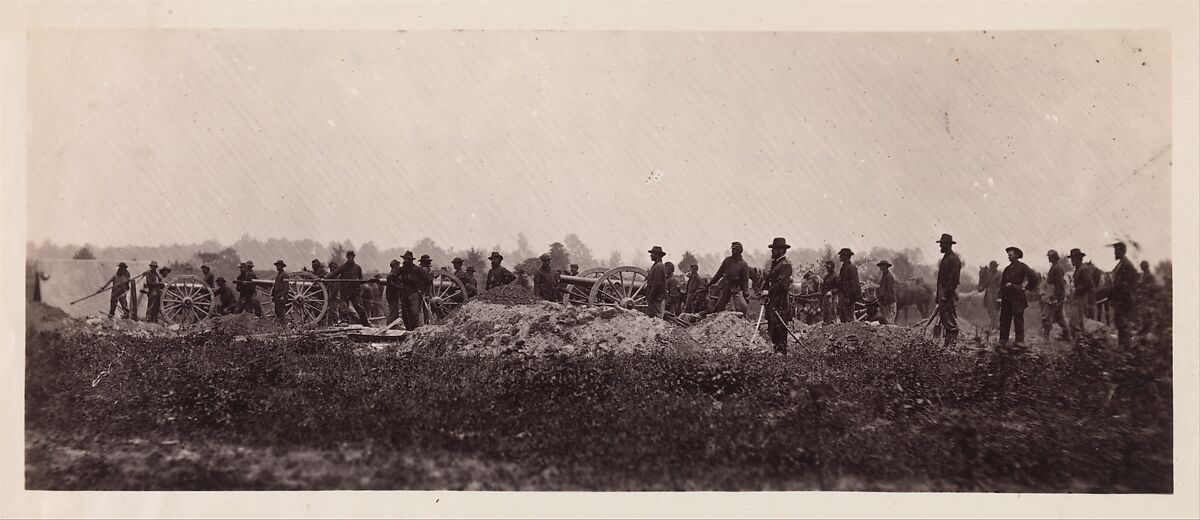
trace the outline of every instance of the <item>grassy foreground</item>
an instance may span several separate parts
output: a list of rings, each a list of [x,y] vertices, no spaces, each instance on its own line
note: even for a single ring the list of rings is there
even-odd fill
[[[353,344],[305,337],[286,342],[234,342],[228,337],[145,339],[29,330],[27,335],[26,398],[26,487],[33,489],[427,489],[740,490],[800,489],[1170,493],[1172,489],[1170,339],[1139,345],[1134,352],[1117,353],[1092,343],[1060,355],[948,352],[921,340],[888,343],[825,341],[801,346],[785,359],[770,354],[712,355],[667,354],[536,358],[447,356],[432,350],[398,355],[355,352]]]

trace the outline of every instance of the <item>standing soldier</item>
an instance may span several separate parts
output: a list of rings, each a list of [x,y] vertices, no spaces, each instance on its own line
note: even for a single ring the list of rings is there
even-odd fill
[[[422,324],[424,314],[422,296],[423,289],[431,283],[428,273],[413,263],[414,257],[411,251],[406,251],[403,257],[403,264],[398,268],[397,277],[401,310],[404,325],[406,330],[414,330]]]
[[[648,305],[645,313],[651,317],[663,317],[665,310],[665,302],[667,298],[666,275],[662,260],[665,254],[661,246],[655,245],[648,252],[652,261],[652,265],[648,272],[646,284],[647,298]]]
[[[541,264],[534,277],[534,291],[536,296],[550,302],[561,302],[561,293],[559,289],[559,281],[558,274],[552,270],[551,265],[552,256],[548,253],[544,253],[539,256]]]
[[[118,306],[122,309],[122,318],[128,318],[129,314],[129,310],[126,296],[129,289],[131,278],[127,264],[123,262],[119,262],[116,272],[100,289],[101,292],[111,284],[112,288],[110,294],[110,309],[108,315],[110,319],[114,317],[115,311]]]
[[[1019,248],[1011,246],[1005,249],[1010,263],[1003,272],[1002,278],[1000,318],[1000,345],[1007,345],[1009,336],[1010,328],[1015,329],[1015,341],[1017,346],[1024,346],[1024,311],[1028,303],[1026,293],[1035,290],[1038,282],[1037,277],[1033,270],[1020,261],[1024,254]]]
[[[664,262],[664,266],[666,281],[666,310],[674,315],[679,315],[681,312],[682,289],[678,279],[675,275],[675,265],[671,262]]]
[[[346,314],[345,303],[342,297],[342,288],[340,283],[329,283],[325,285],[328,295],[329,306],[327,316],[332,324],[341,322]],[[325,273],[322,277],[331,279],[329,272],[337,271],[339,267],[338,261],[330,261]]]
[[[288,294],[289,290],[287,280],[287,275],[285,271],[286,264],[283,260],[278,260],[273,264],[277,269],[277,273],[272,285],[272,290],[271,292],[274,312],[277,322],[283,327],[286,323],[286,316],[288,308]]]
[[[213,288],[215,284],[215,281],[213,273],[211,273],[209,266],[205,265],[201,265],[201,269],[203,276],[203,280],[204,284],[210,288]]]
[[[338,282],[341,286],[340,290],[346,303],[357,313],[359,324],[365,327],[370,327],[368,317],[362,302],[361,291],[361,281],[363,276],[361,267],[355,262],[356,252],[347,250],[345,263],[330,273],[330,278],[336,279],[355,280],[347,282]]]
[[[1139,313],[1138,322],[1138,334],[1143,335],[1151,331],[1154,324],[1155,312],[1154,303],[1157,298],[1157,282],[1150,270],[1150,263],[1144,260],[1140,262],[1141,274],[1138,284],[1137,297]]]
[[[150,261],[148,270],[145,274],[145,285],[148,297],[147,304],[147,321],[153,323],[157,323],[160,312],[161,306],[162,291],[165,286],[162,282],[156,261]]]
[[[242,269],[239,275],[235,280],[235,285],[239,294],[239,313],[251,311],[258,317],[261,318],[262,314],[261,306],[257,298],[257,292],[253,281],[256,277],[253,261],[248,261],[239,266]]]
[[[1041,302],[1042,318],[1042,338],[1049,340],[1053,326],[1057,324],[1062,328],[1064,340],[1070,341],[1070,330],[1066,322],[1063,307],[1066,294],[1066,287],[1065,272],[1060,263],[1060,257],[1056,250],[1048,250],[1047,255],[1050,266],[1046,279],[1048,293],[1045,300]]]
[[[767,308],[767,318],[768,332],[776,353],[787,354],[787,338],[788,332],[785,324],[792,319],[792,308],[790,294],[790,289],[792,284],[793,268],[790,262],[785,255],[790,246],[783,237],[776,237],[770,245],[772,260],[770,271],[766,274],[764,295],[767,299],[763,303]]]
[[[698,270],[698,265],[690,264],[686,280],[684,290],[686,300],[685,307],[685,312],[690,313],[696,313],[707,308],[707,293],[704,282],[699,275]]]
[[[393,259],[389,264],[390,270],[385,280],[384,297],[387,307],[386,322],[390,324],[400,317],[400,294],[401,290],[399,273],[401,264],[399,260]]]
[[[952,251],[952,245],[956,243],[950,234],[942,234],[938,241],[941,251],[944,255],[939,264],[935,294],[935,304],[938,311],[938,317],[939,325],[944,333],[943,347],[953,347],[959,333],[959,328],[957,322],[956,305],[958,297],[957,288],[959,284],[962,264],[959,256]]]
[[[1092,299],[1094,291],[1094,285],[1090,271],[1082,262],[1082,258],[1086,255],[1079,248],[1072,249],[1068,255],[1074,268],[1072,277],[1073,287],[1071,299],[1069,323],[1072,337],[1077,341],[1085,330],[1084,324],[1087,313],[1088,302]]]
[[[897,308],[896,304],[897,300],[895,281],[894,275],[890,271],[891,264],[886,260],[882,260],[876,264],[880,268],[881,276],[877,292],[877,298],[880,308],[880,324],[894,324],[896,320]]]
[[[842,248],[838,254],[841,264],[838,279],[839,304],[838,311],[839,321],[844,323],[854,321],[854,314],[855,304],[861,300],[861,286],[858,274],[857,267],[852,264],[851,257],[855,254],[848,248]]]
[[[742,257],[744,247],[738,242],[731,242],[731,255],[724,259],[717,271],[706,285],[711,286],[724,281],[718,298],[710,312],[718,312],[723,311],[732,298],[736,311],[744,315],[748,307],[749,289],[749,267]]]
[[[491,268],[487,274],[485,286],[485,290],[490,290],[499,286],[509,284],[516,280],[516,276],[506,268],[501,265],[504,257],[500,253],[493,251],[488,259],[491,263]]]
[[[1114,248],[1114,257],[1118,262],[1112,273],[1112,282],[1110,286],[1101,290],[1098,296],[1107,298],[1111,308],[1112,318],[1118,334],[1118,347],[1131,347],[1132,335],[1132,314],[1134,310],[1134,297],[1139,278],[1137,270],[1126,256],[1126,246],[1122,241],[1108,245]]]
[[[428,274],[432,274],[432,261],[431,257],[427,254],[422,254],[418,261],[418,265]]]
[[[836,264],[831,260],[825,261],[826,273],[822,281],[822,313],[823,323],[827,325],[835,322],[838,305],[838,275],[835,271]]]
[[[983,303],[989,319],[988,334],[997,328],[998,322],[1000,290],[1001,286],[1001,275],[998,269],[998,264],[995,260],[991,260],[979,283],[979,292],[983,292]]]

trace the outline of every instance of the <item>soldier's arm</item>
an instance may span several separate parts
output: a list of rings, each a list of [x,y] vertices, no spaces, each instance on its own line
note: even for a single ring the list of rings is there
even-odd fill
[[[723,260],[717,271],[709,281],[707,285],[712,285],[717,283],[724,275],[724,274],[727,269],[731,259],[727,258]]]

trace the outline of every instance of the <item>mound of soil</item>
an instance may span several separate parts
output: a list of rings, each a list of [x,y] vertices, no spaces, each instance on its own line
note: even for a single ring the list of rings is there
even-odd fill
[[[101,317],[88,319],[87,323],[102,334],[107,333],[138,336],[144,337],[167,334],[170,331],[163,324],[116,318]]]
[[[756,333],[754,324],[746,320],[741,313],[733,312],[721,312],[708,315],[703,319],[687,329],[688,334],[705,349],[726,352],[745,350],[771,351],[770,342]]]
[[[878,325],[859,322],[833,324],[808,328],[800,334],[802,343],[807,347],[816,348],[848,346],[860,346],[902,345],[923,340],[921,334],[917,331],[907,327]]]
[[[60,331],[66,329],[74,329],[81,326],[81,322],[71,317],[59,308],[39,302],[26,302],[26,328],[38,331]]]
[[[212,319],[212,330],[221,333],[235,336],[274,333],[278,333],[284,331],[277,322],[272,319],[258,317],[251,313],[242,313],[220,316]]]
[[[539,300],[531,291],[514,283],[500,286],[481,293],[470,300],[473,302],[507,305],[529,305],[537,303]]]
[[[497,304],[472,300],[456,312],[443,325],[423,327],[410,333],[410,343],[414,349],[441,347],[451,352],[491,355],[517,353],[527,355],[629,353],[668,350],[697,351],[700,347],[684,329],[660,319],[651,318],[641,313],[611,308],[589,308],[565,306],[547,302],[512,305]]]

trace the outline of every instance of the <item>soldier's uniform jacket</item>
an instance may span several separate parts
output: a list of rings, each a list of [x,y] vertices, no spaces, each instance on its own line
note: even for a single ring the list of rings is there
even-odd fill
[[[791,320],[791,307],[790,291],[793,281],[793,266],[785,255],[772,261],[772,266],[765,279],[765,283],[768,293],[768,305],[772,309],[780,312],[782,319]]]
[[[118,297],[123,295],[128,291],[131,278],[130,274],[126,271],[118,271],[114,276],[110,278],[110,282],[112,285],[111,292],[111,296]]]
[[[822,281],[821,293],[823,293],[832,291],[836,293],[838,290],[839,282],[837,273],[832,271],[827,272]]]
[[[399,297],[403,298],[419,292],[424,293],[432,283],[432,278],[424,269],[414,264],[404,264],[399,267],[397,274]]]
[[[962,264],[960,257],[955,253],[951,251],[946,253],[940,261],[937,277],[936,294],[939,299],[943,299],[953,300],[957,298],[957,288],[959,284]]]
[[[254,270],[246,270],[238,275],[238,276],[235,280],[235,284],[237,287],[237,292],[243,296],[251,296],[255,295],[255,288],[253,281],[256,277]]]
[[[994,304],[1000,297],[1000,290],[1003,285],[1001,278],[1001,271],[998,269],[993,269],[989,266],[985,274],[987,278],[984,290],[984,302],[990,305]]]
[[[228,286],[224,286],[215,288],[215,296],[217,297],[219,308],[222,312],[228,312],[235,304],[235,296],[233,290]]]
[[[1046,278],[1049,291],[1049,296],[1053,298],[1060,303],[1064,301],[1065,297],[1065,273],[1062,267],[1056,262],[1049,270]]]
[[[205,285],[211,288],[215,288],[215,278],[214,274],[210,272],[206,275],[205,275],[203,280]]]
[[[1074,270],[1072,277],[1073,287],[1073,297],[1077,299],[1083,298],[1085,299],[1092,293],[1095,288],[1094,282],[1089,268],[1085,265],[1081,265]]]
[[[400,266],[396,266],[387,274],[385,278],[384,299],[388,302],[395,302],[399,300],[400,296],[400,289],[399,272]]]
[[[648,273],[647,280],[647,299],[653,302],[665,300],[666,292],[666,280],[665,269],[661,261],[656,261],[651,267]]]
[[[156,271],[151,270],[145,272],[145,284],[148,294],[154,294],[160,292],[165,286],[161,280],[160,274]]]
[[[717,284],[724,278],[725,282],[731,291],[737,289],[745,292],[749,290],[749,266],[744,260],[741,255],[729,255],[722,263],[716,273],[712,278],[710,283]]]
[[[363,278],[361,266],[352,260],[347,259],[347,261],[330,274],[328,278],[339,279],[351,279],[358,280]],[[345,291],[349,291],[345,294],[353,294],[361,289],[361,282],[348,282],[340,284]]]
[[[888,305],[896,303],[897,299],[895,281],[894,275],[890,271],[886,271],[881,277],[877,291],[877,298],[880,305]]]
[[[1128,259],[1123,257],[1119,260],[1117,266],[1113,269],[1112,285],[1108,292],[1108,299],[1115,305],[1119,305],[1127,307],[1133,304],[1134,292],[1136,290],[1139,276],[1137,271],[1133,264]]]
[[[502,266],[490,269],[487,275],[485,289],[488,290],[501,285],[505,285],[511,283],[516,280],[516,276],[506,268]]]
[[[467,288],[468,295],[473,296],[476,292],[476,286],[477,282],[475,281],[474,277],[462,269],[458,269],[454,272],[454,276]]]
[[[1011,311],[1020,311],[1026,308],[1028,303],[1025,294],[1022,290],[1022,284],[1024,284],[1024,291],[1032,291],[1036,289],[1038,282],[1036,272],[1018,259],[1006,266],[1001,277],[1001,295],[1002,305],[1008,305]]]
[[[279,300],[286,299],[288,295],[288,289],[287,276],[285,272],[279,271],[274,280],[271,293],[273,300]]]
[[[705,291],[704,283],[702,279],[698,274],[694,275],[689,272],[684,288],[684,292],[688,295]]]
[[[842,263],[838,277],[839,290],[843,303],[848,302],[857,302],[862,300],[861,295],[861,285],[859,279],[857,268],[851,262],[847,261]]]
[[[328,271],[323,265],[312,269],[313,274],[319,278],[328,278]]]
[[[557,273],[544,266],[540,268],[535,272],[534,279],[534,291],[537,296],[548,301],[559,301],[561,297],[559,290],[559,281]]]

